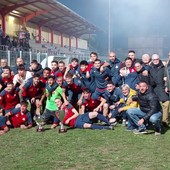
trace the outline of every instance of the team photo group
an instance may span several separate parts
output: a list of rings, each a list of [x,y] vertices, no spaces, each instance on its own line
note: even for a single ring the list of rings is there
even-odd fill
[[[60,125],[60,130],[66,131],[66,127],[62,128],[64,124],[69,129],[78,128],[83,129],[116,130],[117,123],[124,127],[126,131],[130,131],[134,134],[144,134],[148,133],[148,129],[152,129],[155,135],[161,135],[162,131],[169,126],[169,97],[170,53],[168,61],[162,61],[158,54],[154,54],[150,56],[144,53],[141,57],[136,57],[135,51],[129,50],[127,56],[124,61],[120,61],[115,52],[110,52],[108,56],[108,60],[104,61],[100,58],[96,52],[91,52],[89,61],[83,60],[80,61],[76,58],[72,58],[68,64],[63,61],[59,61],[53,60],[50,67],[43,68],[41,64],[36,60],[32,60],[30,65],[24,62],[19,56],[16,60],[16,65],[13,67],[8,66],[8,59],[1,59],[0,64],[0,135],[4,134],[11,129],[16,128],[28,129],[38,125],[38,131],[43,131],[48,123],[52,129]]]

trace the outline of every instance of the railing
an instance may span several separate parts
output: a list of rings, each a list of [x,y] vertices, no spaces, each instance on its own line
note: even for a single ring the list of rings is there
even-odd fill
[[[89,60],[89,54],[54,54],[44,53],[28,51],[29,52],[21,51],[16,51],[4,50],[0,50],[0,59],[7,59],[8,61],[8,65],[11,66],[15,66],[16,60],[17,57],[23,58],[24,62],[30,64],[33,59],[36,59],[39,63],[43,63],[43,66],[49,66],[49,62],[51,62],[53,60],[61,61],[62,59],[66,64],[67,65],[69,63],[72,58],[77,58],[80,60],[78,61],[85,60]]]

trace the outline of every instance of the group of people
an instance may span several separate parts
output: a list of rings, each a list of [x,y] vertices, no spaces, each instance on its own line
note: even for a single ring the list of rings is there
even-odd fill
[[[27,27],[22,27],[20,31],[18,31],[16,37],[11,38],[9,35],[4,34],[4,33],[1,27],[1,23],[0,26],[0,50],[5,50],[22,51],[29,51],[30,49],[29,41],[30,37],[30,34],[26,28]]]
[[[168,117],[169,115],[169,85],[170,63],[170,59],[166,62],[162,62],[158,54],[154,54],[150,57],[148,54],[144,54],[141,59],[137,59],[135,55],[135,51],[131,50],[124,61],[120,61],[116,56],[115,52],[109,52],[108,61],[103,61],[99,59],[96,52],[91,52],[90,57],[90,61],[83,60],[79,62],[78,58],[73,58],[67,66],[63,61],[51,61],[51,67],[42,68],[41,64],[34,60],[28,65],[20,58],[16,58],[16,67],[8,67],[6,59],[1,59],[0,66],[0,115],[0,134],[4,134],[11,128],[15,128],[19,127],[25,129],[30,128],[34,125],[33,116],[43,115],[45,124],[51,124],[51,128],[56,128],[60,123],[58,114],[60,110],[64,110],[64,124],[73,128],[106,129],[114,129],[117,123],[121,123],[125,127],[127,131],[132,131],[136,134],[142,134],[147,133],[147,129],[151,123],[154,127],[155,135],[160,135],[163,126],[167,127],[169,123]]]

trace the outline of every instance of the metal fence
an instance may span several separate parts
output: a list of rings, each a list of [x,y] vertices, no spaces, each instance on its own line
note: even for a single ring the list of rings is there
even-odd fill
[[[16,60],[17,57],[23,58],[24,62],[28,64],[30,64],[33,59],[37,60],[38,62],[43,64],[44,68],[45,66],[49,66],[49,63],[53,60],[61,61],[61,60],[65,62],[66,64],[67,65],[70,61],[73,58],[77,58],[80,60],[78,61],[85,60],[89,60],[89,54],[60,54],[54,55],[46,53],[35,52],[29,51],[28,52],[22,51],[16,51],[4,50],[0,50],[0,59],[7,59],[8,61],[8,65],[11,66],[15,66]]]

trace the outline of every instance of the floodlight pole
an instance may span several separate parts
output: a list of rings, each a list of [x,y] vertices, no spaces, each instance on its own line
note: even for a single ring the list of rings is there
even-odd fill
[[[111,4],[110,0],[109,0],[109,4],[108,11],[109,15],[107,16],[109,17],[108,20],[108,53],[110,53],[110,45],[111,47],[110,39],[111,37],[110,38],[111,34],[110,36],[111,32],[111,28],[110,30],[111,22],[111,14],[110,16],[111,8],[110,6]]]

